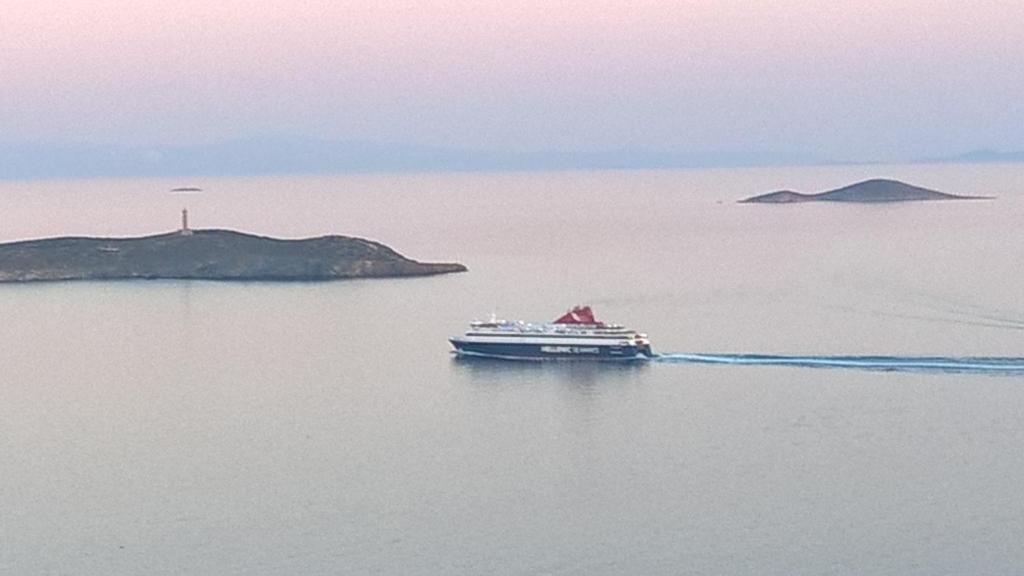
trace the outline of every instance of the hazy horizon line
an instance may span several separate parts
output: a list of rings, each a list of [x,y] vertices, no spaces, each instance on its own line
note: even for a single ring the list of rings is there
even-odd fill
[[[66,143],[58,144],[0,143],[0,181],[66,179],[250,176],[467,172],[516,172],[743,168],[765,167],[1024,162],[1024,151],[1001,151],[978,149],[952,155],[916,158],[850,159],[826,157],[803,152],[771,150],[713,150],[684,152],[635,147],[594,150],[532,150],[466,149],[424,145],[278,136],[228,139],[213,143],[182,146],[151,146]]]

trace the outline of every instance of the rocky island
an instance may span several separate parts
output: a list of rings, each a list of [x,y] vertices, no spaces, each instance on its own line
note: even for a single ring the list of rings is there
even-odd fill
[[[346,236],[331,236],[294,240],[275,239],[227,230],[189,230],[186,223],[180,231],[144,237],[117,238],[62,237],[0,244],[0,282],[147,279],[179,279],[261,281],[310,281],[378,277],[422,276],[466,271],[465,266],[455,263],[424,263],[409,259],[380,243]]]
[[[829,191],[815,194],[806,194],[788,190],[777,191],[740,200],[739,203],[760,203],[781,204],[815,202],[878,203],[895,202],[953,200],[991,199],[987,197],[955,195],[915,186],[900,181],[885,179],[872,179]]]

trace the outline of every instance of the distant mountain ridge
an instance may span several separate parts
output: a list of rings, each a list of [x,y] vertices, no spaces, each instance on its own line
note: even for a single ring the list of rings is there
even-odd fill
[[[662,169],[716,167],[807,165],[829,163],[828,159],[803,154],[765,151],[670,152],[638,148],[627,148],[598,151],[545,150],[531,151],[468,150],[442,147],[283,137],[259,137],[250,139],[239,139],[206,145],[167,147],[130,147],[81,145],[59,146],[38,145],[28,146],[0,145],[0,180],[66,178],[206,176],[253,176],[298,174],[399,173],[454,171],[518,171],[620,169]]]
[[[851,161],[805,153],[767,150],[718,150],[679,152],[642,148],[617,148],[602,150],[477,150],[432,146],[280,136],[260,136],[228,140],[211,144],[176,146],[52,145],[0,143],[0,180],[214,176],[250,176],[320,174],[504,171],[669,169],[834,165],[845,164],[868,165],[886,162]],[[910,160],[910,163],[973,163],[1024,162],[1024,152],[1002,152],[979,150],[956,156]]]
[[[1024,151],[1016,151],[1004,152],[987,149],[980,149],[961,154],[949,156],[918,159],[915,163],[1012,163],[1024,162]]]
[[[817,194],[808,194],[787,190],[778,191],[747,198],[739,201],[741,203],[759,203],[782,204],[814,202],[879,203],[892,202],[986,199],[989,197],[954,195],[916,186],[890,179],[872,179]]]

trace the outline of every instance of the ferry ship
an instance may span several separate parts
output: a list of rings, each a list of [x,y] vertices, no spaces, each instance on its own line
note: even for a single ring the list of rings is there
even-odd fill
[[[577,306],[551,323],[530,323],[502,320],[493,317],[488,321],[474,321],[464,335],[449,339],[459,356],[533,360],[554,359],[635,360],[653,357],[650,342],[646,335],[616,324],[605,323],[597,320],[589,306]]]

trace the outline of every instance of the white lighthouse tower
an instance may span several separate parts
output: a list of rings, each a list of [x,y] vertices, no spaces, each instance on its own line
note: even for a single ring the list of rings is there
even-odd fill
[[[183,236],[191,236],[194,232],[189,228],[188,217],[188,212],[187,208],[182,208],[182,221],[181,228],[178,233]]]

